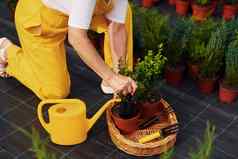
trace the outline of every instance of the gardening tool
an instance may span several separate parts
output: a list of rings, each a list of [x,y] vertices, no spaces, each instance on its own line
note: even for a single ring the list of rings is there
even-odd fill
[[[158,130],[158,132],[148,135],[145,136],[140,139],[139,138],[139,143],[146,143],[160,137],[166,137],[170,135],[175,134],[179,131],[179,126],[178,124],[175,124],[171,125],[160,130]]]
[[[42,125],[50,135],[51,137],[52,142],[59,145],[73,145],[78,144],[84,142],[87,138],[87,134],[88,132],[92,127],[98,119],[108,107],[112,106],[117,103],[121,100],[117,98],[118,99],[112,99],[110,100],[105,104],[99,110],[91,119],[87,119],[86,116],[86,106],[84,102],[80,100],[76,99],[69,99],[45,100],[41,102],[38,106],[38,117]],[[47,124],[44,119],[42,111],[44,106],[49,104],[56,104],[51,106],[48,110],[49,117],[49,121]]]
[[[156,123],[160,122],[160,118],[161,114],[157,115],[156,115],[148,119],[142,121],[139,125],[139,129],[144,129],[151,126],[152,125]],[[163,113],[170,114],[174,112],[174,109],[170,106],[167,107],[160,112]]]

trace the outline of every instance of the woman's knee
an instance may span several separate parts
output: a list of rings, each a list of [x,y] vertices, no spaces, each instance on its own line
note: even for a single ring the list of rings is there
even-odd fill
[[[58,86],[49,86],[42,89],[42,95],[44,99],[63,99],[67,97],[70,93],[70,83],[67,83],[63,84],[62,86],[62,84]]]

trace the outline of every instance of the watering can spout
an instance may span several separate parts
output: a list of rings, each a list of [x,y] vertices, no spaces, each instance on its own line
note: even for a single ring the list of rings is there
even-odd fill
[[[116,104],[117,103],[121,102],[121,99],[117,98],[113,98],[115,99],[112,99],[106,102],[98,111],[92,118],[88,119],[88,131],[89,131],[99,118],[104,112],[106,109]]]

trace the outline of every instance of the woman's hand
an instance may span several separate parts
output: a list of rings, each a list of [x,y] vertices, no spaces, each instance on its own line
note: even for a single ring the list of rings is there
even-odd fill
[[[125,95],[129,94],[134,95],[135,92],[137,88],[137,85],[135,81],[129,77],[123,76],[119,74],[114,74],[111,78],[110,77],[108,81],[107,79],[107,82],[110,86],[115,92],[116,93],[123,93],[121,94]]]

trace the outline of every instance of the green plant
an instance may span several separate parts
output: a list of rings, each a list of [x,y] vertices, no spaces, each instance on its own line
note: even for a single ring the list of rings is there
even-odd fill
[[[143,50],[142,41],[140,37],[141,37],[141,32],[138,26],[139,24],[140,26],[141,9],[139,5],[131,2],[130,5],[132,9],[133,17],[133,48],[134,52],[135,52],[137,53],[133,55],[137,57],[135,58],[139,58],[143,56],[143,53],[141,53],[142,48]]]
[[[190,46],[189,58],[189,62],[193,64],[197,64],[201,63],[202,60],[205,54],[206,50],[206,46],[204,42],[201,42],[197,40],[194,40],[193,45]]]
[[[188,44],[190,37],[192,29],[192,24],[190,19],[182,18],[178,18],[174,26],[171,30],[168,41],[168,43],[166,51],[166,56],[168,60],[169,65],[173,67],[175,67],[181,62],[183,54],[187,51],[186,49],[188,48]]]
[[[189,153],[190,159],[210,159],[214,148],[214,144],[215,132],[215,126],[211,125],[210,122],[207,122],[207,127],[205,131],[205,133],[203,138],[203,142],[200,142],[199,147],[196,151],[192,152]]]
[[[27,131],[21,128],[18,128],[18,130],[19,130],[28,137],[32,140],[32,149],[31,149],[35,154],[36,159],[56,159],[56,155],[52,153],[51,153],[47,150],[47,146],[48,142],[47,140],[43,140],[41,139],[39,134],[35,128],[33,126],[32,131],[32,133],[30,133]]]
[[[238,39],[230,43],[226,52],[225,53],[225,77],[224,81],[226,85],[234,87],[238,87]]]
[[[157,53],[151,50],[149,50],[147,54],[142,61],[138,61],[140,62],[135,66],[135,70],[134,75],[135,80],[139,82],[147,88],[151,88],[151,87],[155,80],[159,78],[162,73],[164,66],[165,63],[167,59],[162,55],[162,49],[163,45],[161,44],[158,49]]]
[[[216,22],[211,18],[208,19],[202,23],[195,23],[197,22],[193,21],[191,40],[190,38],[191,42],[192,43],[194,39],[196,40],[198,40],[205,43],[206,44],[207,44],[211,36],[211,33],[216,30],[217,26],[218,28],[218,23]]]
[[[160,159],[172,159],[173,155],[174,157],[174,151],[175,153],[174,149],[170,149],[169,151],[164,153],[164,154],[160,156]]]
[[[225,33],[226,39],[225,47],[226,46],[228,46],[232,41],[236,39],[236,37],[238,30],[238,19],[235,19],[231,21],[222,21],[221,25]]]
[[[203,6],[205,6],[209,4],[210,4],[210,0],[196,0],[196,4]]]
[[[141,8],[139,12],[140,16],[140,33],[142,42],[144,49],[145,52],[149,50],[151,50],[156,51],[158,47],[159,44],[163,43],[164,45],[166,44],[169,32],[169,17],[164,15],[161,15],[158,11],[157,9],[147,9]]]
[[[220,26],[217,30],[212,33],[208,43],[206,47],[206,51],[204,56],[203,59],[202,63],[200,67],[201,69],[200,74],[202,78],[207,78],[212,79],[217,77],[217,74],[220,70],[223,65],[224,52],[225,50],[224,46],[226,38],[224,32],[224,31]]]

